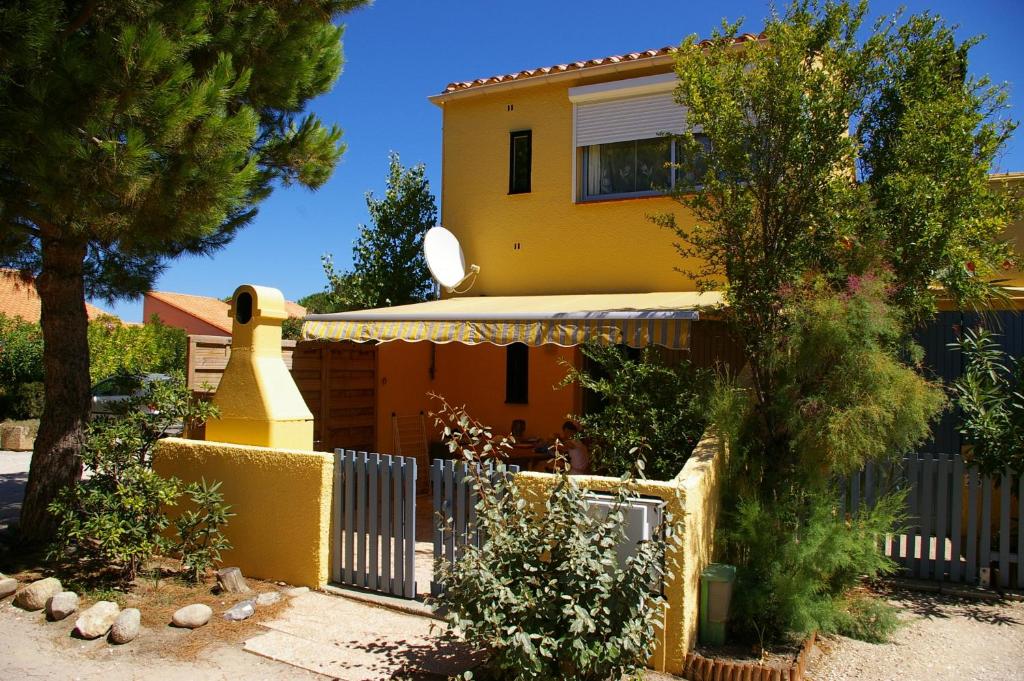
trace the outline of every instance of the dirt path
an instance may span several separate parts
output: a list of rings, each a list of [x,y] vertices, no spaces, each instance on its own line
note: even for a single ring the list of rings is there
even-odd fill
[[[74,625],[74,616],[62,622],[46,622],[41,612],[29,613],[13,607],[9,598],[0,603],[0,638],[3,642],[0,657],[0,679],[75,679],[83,681],[126,681],[130,680],[191,681],[198,679],[233,681],[241,679],[266,679],[272,681],[308,681],[325,677],[284,664],[261,658],[243,651],[241,644],[210,645],[188,660],[176,655],[174,649],[185,643],[193,632],[166,627],[158,632],[144,630],[137,641],[123,646],[112,646],[102,638],[91,642],[72,638],[70,632]]]
[[[994,603],[975,600],[965,600],[941,594],[900,591],[893,594],[891,600],[905,611],[901,616],[906,624],[895,634],[893,643],[883,645],[871,644],[840,637],[824,640],[808,671],[808,678],[817,681],[967,681],[1018,681],[1024,677],[1024,603],[1010,601]]]

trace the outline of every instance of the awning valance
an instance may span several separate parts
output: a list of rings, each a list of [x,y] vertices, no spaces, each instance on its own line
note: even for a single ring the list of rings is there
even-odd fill
[[[388,342],[393,341],[477,344],[484,343],[503,345],[519,342],[534,346],[549,344],[572,346],[591,340],[607,344],[623,344],[635,347],[658,345],[678,349],[689,348],[689,324],[699,318],[699,309],[719,304],[722,297],[718,293],[665,292],[634,294],[591,294],[552,296],[475,297],[452,298],[402,306],[307,317],[303,325],[303,339],[311,339]]]

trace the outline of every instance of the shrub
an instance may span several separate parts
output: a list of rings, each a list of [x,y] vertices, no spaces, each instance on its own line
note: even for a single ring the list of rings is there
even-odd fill
[[[630,493],[620,492],[615,508],[604,517],[588,513],[583,491],[563,472],[551,493],[530,503],[499,467],[497,476],[476,475],[472,481],[480,500],[476,508],[476,526],[486,539],[480,546],[469,545],[454,566],[439,561],[437,569],[446,588],[439,601],[446,607],[446,623],[469,643],[488,654],[481,671],[485,677],[497,679],[558,679],[607,680],[639,672],[654,648],[655,622],[663,606],[662,598],[650,590],[652,575],[661,576],[665,547],[662,541],[644,542],[621,568],[615,548],[624,536],[622,507]],[[450,450],[472,461],[480,452],[494,454],[508,447],[507,440],[495,440],[489,429],[472,420],[464,411],[445,405],[437,421],[444,424]]]
[[[43,380],[43,343],[41,326],[15,317],[8,317],[0,314],[0,385],[9,387],[28,382],[38,382]]]
[[[112,317],[101,317],[89,323],[88,338],[90,354],[90,377],[94,383],[117,374],[165,373],[170,374],[184,371],[187,348],[187,334],[183,330],[163,324],[155,315],[144,325],[127,325]]]
[[[185,486],[175,478],[164,478],[152,469],[152,456],[155,443],[173,426],[204,421],[215,414],[215,408],[208,403],[193,399],[182,379],[177,378],[172,381],[147,383],[146,394],[125,402],[123,413],[113,418],[94,421],[89,425],[86,444],[83,450],[83,466],[88,475],[72,488],[65,489],[48,508],[58,521],[57,540],[51,549],[51,557],[68,559],[74,570],[83,575],[103,576],[111,573],[130,582],[149,559],[159,555],[179,556],[188,574],[195,576],[197,567],[209,565],[209,556],[218,557],[217,553],[203,552],[212,546],[218,550],[227,547],[219,533],[228,514],[215,486]],[[176,544],[166,537],[165,530],[171,525],[166,509],[177,504],[184,492],[198,505],[197,522],[189,523]]]
[[[970,459],[985,473],[992,474],[1008,468],[1016,472],[1024,471],[1024,403],[1021,398],[1021,387],[1024,376],[1024,358],[1011,358],[997,343],[994,334],[984,328],[966,330],[961,340],[953,346],[962,350],[964,361],[964,372],[953,384],[952,388],[960,411],[960,428],[966,443],[971,445]]]
[[[592,462],[595,472],[617,476],[632,470],[639,451],[646,460],[646,476],[656,479],[671,479],[679,473],[704,431],[707,394],[711,384],[711,372],[695,368],[686,360],[673,367],[660,360],[655,348],[646,348],[637,359],[631,358],[625,348],[587,344],[582,347],[583,354],[591,361],[592,367],[583,369],[572,367],[561,385],[576,383],[595,395],[599,407],[591,413],[577,417],[591,443]]]
[[[837,491],[831,487],[810,491],[795,485],[789,489],[777,490],[769,503],[753,497],[741,498],[736,506],[723,514],[728,517],[720,530],[726,560],[738,566],[736,589],[732,604],[732,628],[740,637],[757,641],[761,646],[793,634],[803,636],[812,632],[856,634],[860,631],[874,633],[879,630],[871,625],[870,616],[883,606],[850,609],[848,593],[864,577],[872,578],[893,572],[897,566],[880,551],[880,539],[902,522],[903,494],[892,494],[882,497],[875,506],[849,518],[837,511]]]
[[[0,398],[0,416],[13,419],[40,419],[45,403],[44,386],[42,382],[28,382],[14,385]]]
[[[175,551],[181,558],[182,567],[186,578],[197,582],[202,575],[221,560],[221,551],[231,548],[221,529],[226,525],[231,514],[219,490],[220,483],[209,484],[203,479],[198,483],[192,483],[184,488],[193,508],[185,511],[174,521],[179,540]]]

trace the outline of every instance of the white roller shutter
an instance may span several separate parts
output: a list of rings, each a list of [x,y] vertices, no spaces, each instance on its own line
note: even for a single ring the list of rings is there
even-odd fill
[[[610,100],[576,103],[575,108],[575,138],[577,147],[606,143],[653,138],[662,133],[681,134],[685,125],[685,108],[675,103],[671,91],[652,94]]]

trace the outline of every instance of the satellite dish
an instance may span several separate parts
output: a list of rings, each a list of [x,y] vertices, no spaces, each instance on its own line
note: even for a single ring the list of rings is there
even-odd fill
[[[442,226],[434,226],[426,232],[423,243],[424,255],[429,269],[433,277],[449,292],[465,292],[457,291],[458,287],[477,274],[480,269],[477,265],[472,265],[467,273],[463,252],[456,236],[450,231]]]

